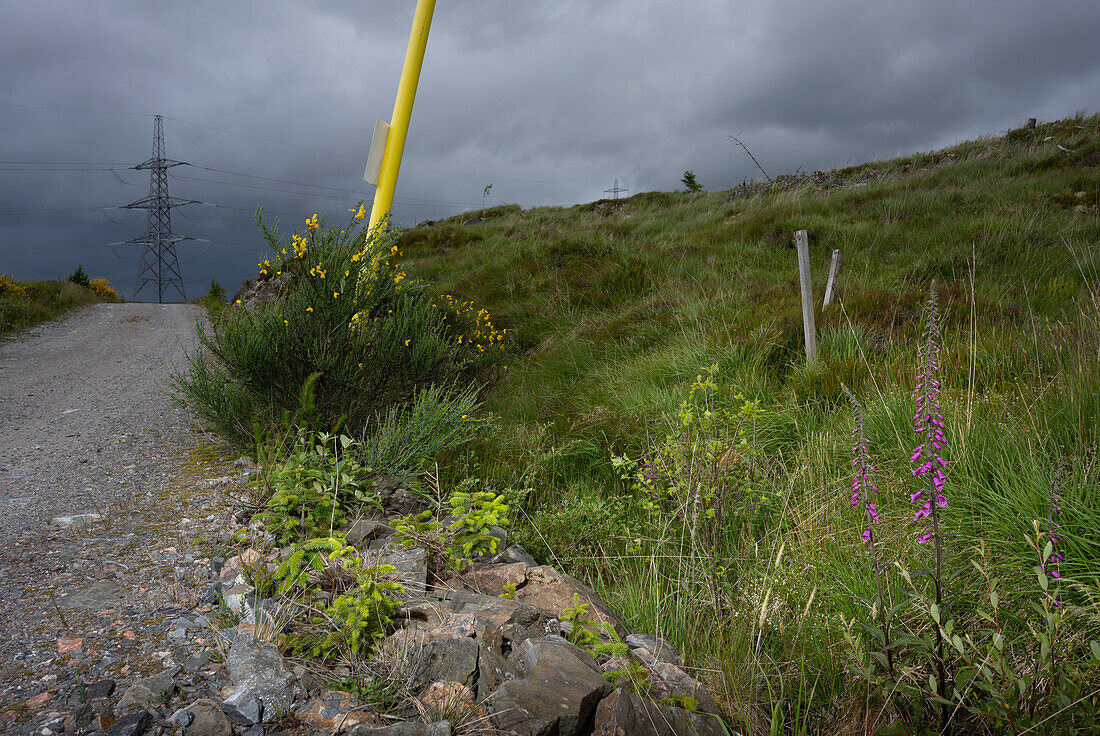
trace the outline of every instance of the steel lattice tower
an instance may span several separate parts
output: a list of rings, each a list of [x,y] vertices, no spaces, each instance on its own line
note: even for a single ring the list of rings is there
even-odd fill
[[[156,114],[155,119],[152,157],[133,168],[150,171],[150,182],[149,195],[123,207],[148,210],[146,233],[127,242],[146,245],[141,257],[133,295],[134,299],[147,283],[156,283],[158,302],[162,304],[166,286],[174,285],[182,300],[186,299],[174,244],[191,238],[172,234],[170,211],[172,207],[199,202],[169,197],[168,192],[167,169],[184,163],[164,158],[163,122],[162,116]]]

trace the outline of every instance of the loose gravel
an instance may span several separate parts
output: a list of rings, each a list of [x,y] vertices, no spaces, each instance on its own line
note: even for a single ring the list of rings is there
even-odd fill
[[[178,617],[202,612],[201,592],[208,575],[209,540],[225,539],[226,485],[201,482],[205,479],[237,473],[225,448],[218,448],[165,393],[167,379],[196,345],[195,321],[205,316],[191,305],[99,304],[0,342],[0,731],[11,733],[48,732],[49,716],[64,712],[75,688],[103,677],[124,678],[183,664],[212,647],[199,633],[180,630]],[[57,529],[50,526],[52,517],[99,513],[103,520]]]

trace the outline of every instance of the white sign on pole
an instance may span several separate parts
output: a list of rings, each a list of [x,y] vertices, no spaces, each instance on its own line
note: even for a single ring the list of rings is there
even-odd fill
[[[365,182],[377,187],[379,182],[384,155],[390,128],[389,124],[381,119],[377,119],[363,178]]]

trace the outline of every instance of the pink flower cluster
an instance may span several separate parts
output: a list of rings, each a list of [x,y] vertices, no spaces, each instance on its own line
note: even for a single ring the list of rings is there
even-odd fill
[[[862,535],[862,541],[873,543],[871,524],[879,518],[877,505],[871,501],[870,492],[879,493],[878,489],[871,480],[870,474],[874,472],[864,433],[864,425],[862,408],[855,396],[846,386],[842,386],[853,406],[855,417],[855,427],[852,432],[853,442],[853,456],[852,465],[854,472],[852,484],[851,504],[854,508],[864,502],[867,519],[867,526]]]
[[[922,371],[917,377],[916,394],[916,412],[913,419],[915,433],[923,439],[913,451],[910,462],[919,464],[912,471],[914,477],[929,476],[930,486],[927,492],[920,490],[910,495],[910,502],[923,504],[914,513],[914,520],[929,517],[933,512],[933,502],[940,508],[946,507],[947,500],[943,492],[946,476],[947,463],[939,453],[945,442],[942,410],[937,400],[941,390],[937,376],[940,369],[938,334],[938,316],[934,291],[929,303],[925,342],[921,349]],[[935,532],[929,531],[918,536],[918,542],[923,544],[930,540]]]

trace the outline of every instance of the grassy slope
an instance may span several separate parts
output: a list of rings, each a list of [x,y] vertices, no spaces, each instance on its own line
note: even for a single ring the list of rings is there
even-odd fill
[[[855,598],[874,589],[858,542],[860,523],[847,508],[850,413],[840,400],[842,380],[862,395],[881,488],[887,560],[919,558],[908,501],[911,398],[921,304],[934,281],[945,316],[944,382],[951,468],[949,525],[958,562],[980,538],[996,551],[998,570],[1012,580],[1008,601],[1022,612],[1034,590],[1027,574],[1035,559],[1026,542],[1034,519],[1046,517],[1046,489],[1055,463],[1066,459],[1066,572],[1095,588],[1100,546],[1090,532],[1100,521],[1096,460],[1100,408],[1100,118],[1094,115],[961,144],[946,150],[832,172],[819,186],[807,180],[698,196],[656,192],[567,208],[498,207],[408,231],[402,241],[407,270],[440,290],[487,307],[512,339],[509,367],[489,398],[500,432],[468,458],[476,474],[499,486],[528,486],[520,535],[545,558],[553,557],[594,583],[642,630],[659,629],[682,647],[746,721],[764,707],[773,672],[815,683],[815,716],[821,724],[843,711],[839,615],[863,614]],[[615,498],[626,492],[607,462],[611,451],[640,454],[648,436],[660,436],[700,367],[717,363],[720,392],[731,403],[734,391],[761,400],[750,443],[765,470],[775,518],[728,561],[728,596],[718,615],[676,596],[674,570],[630,559]],[[810,230],[821,361],[804,367],[793,230]],[[840,305],[819,312],[831,250],[841,249]],[[978,596],[977,582],[963,577],[955,588],[961,598]]]
[[[31,281],[18,283],[27,291],[26,297],[0,293],[0,335],[15,333],[43,322],[55,319],[70,310],[85,305],[104,301],[88,289],[66,281]]]

